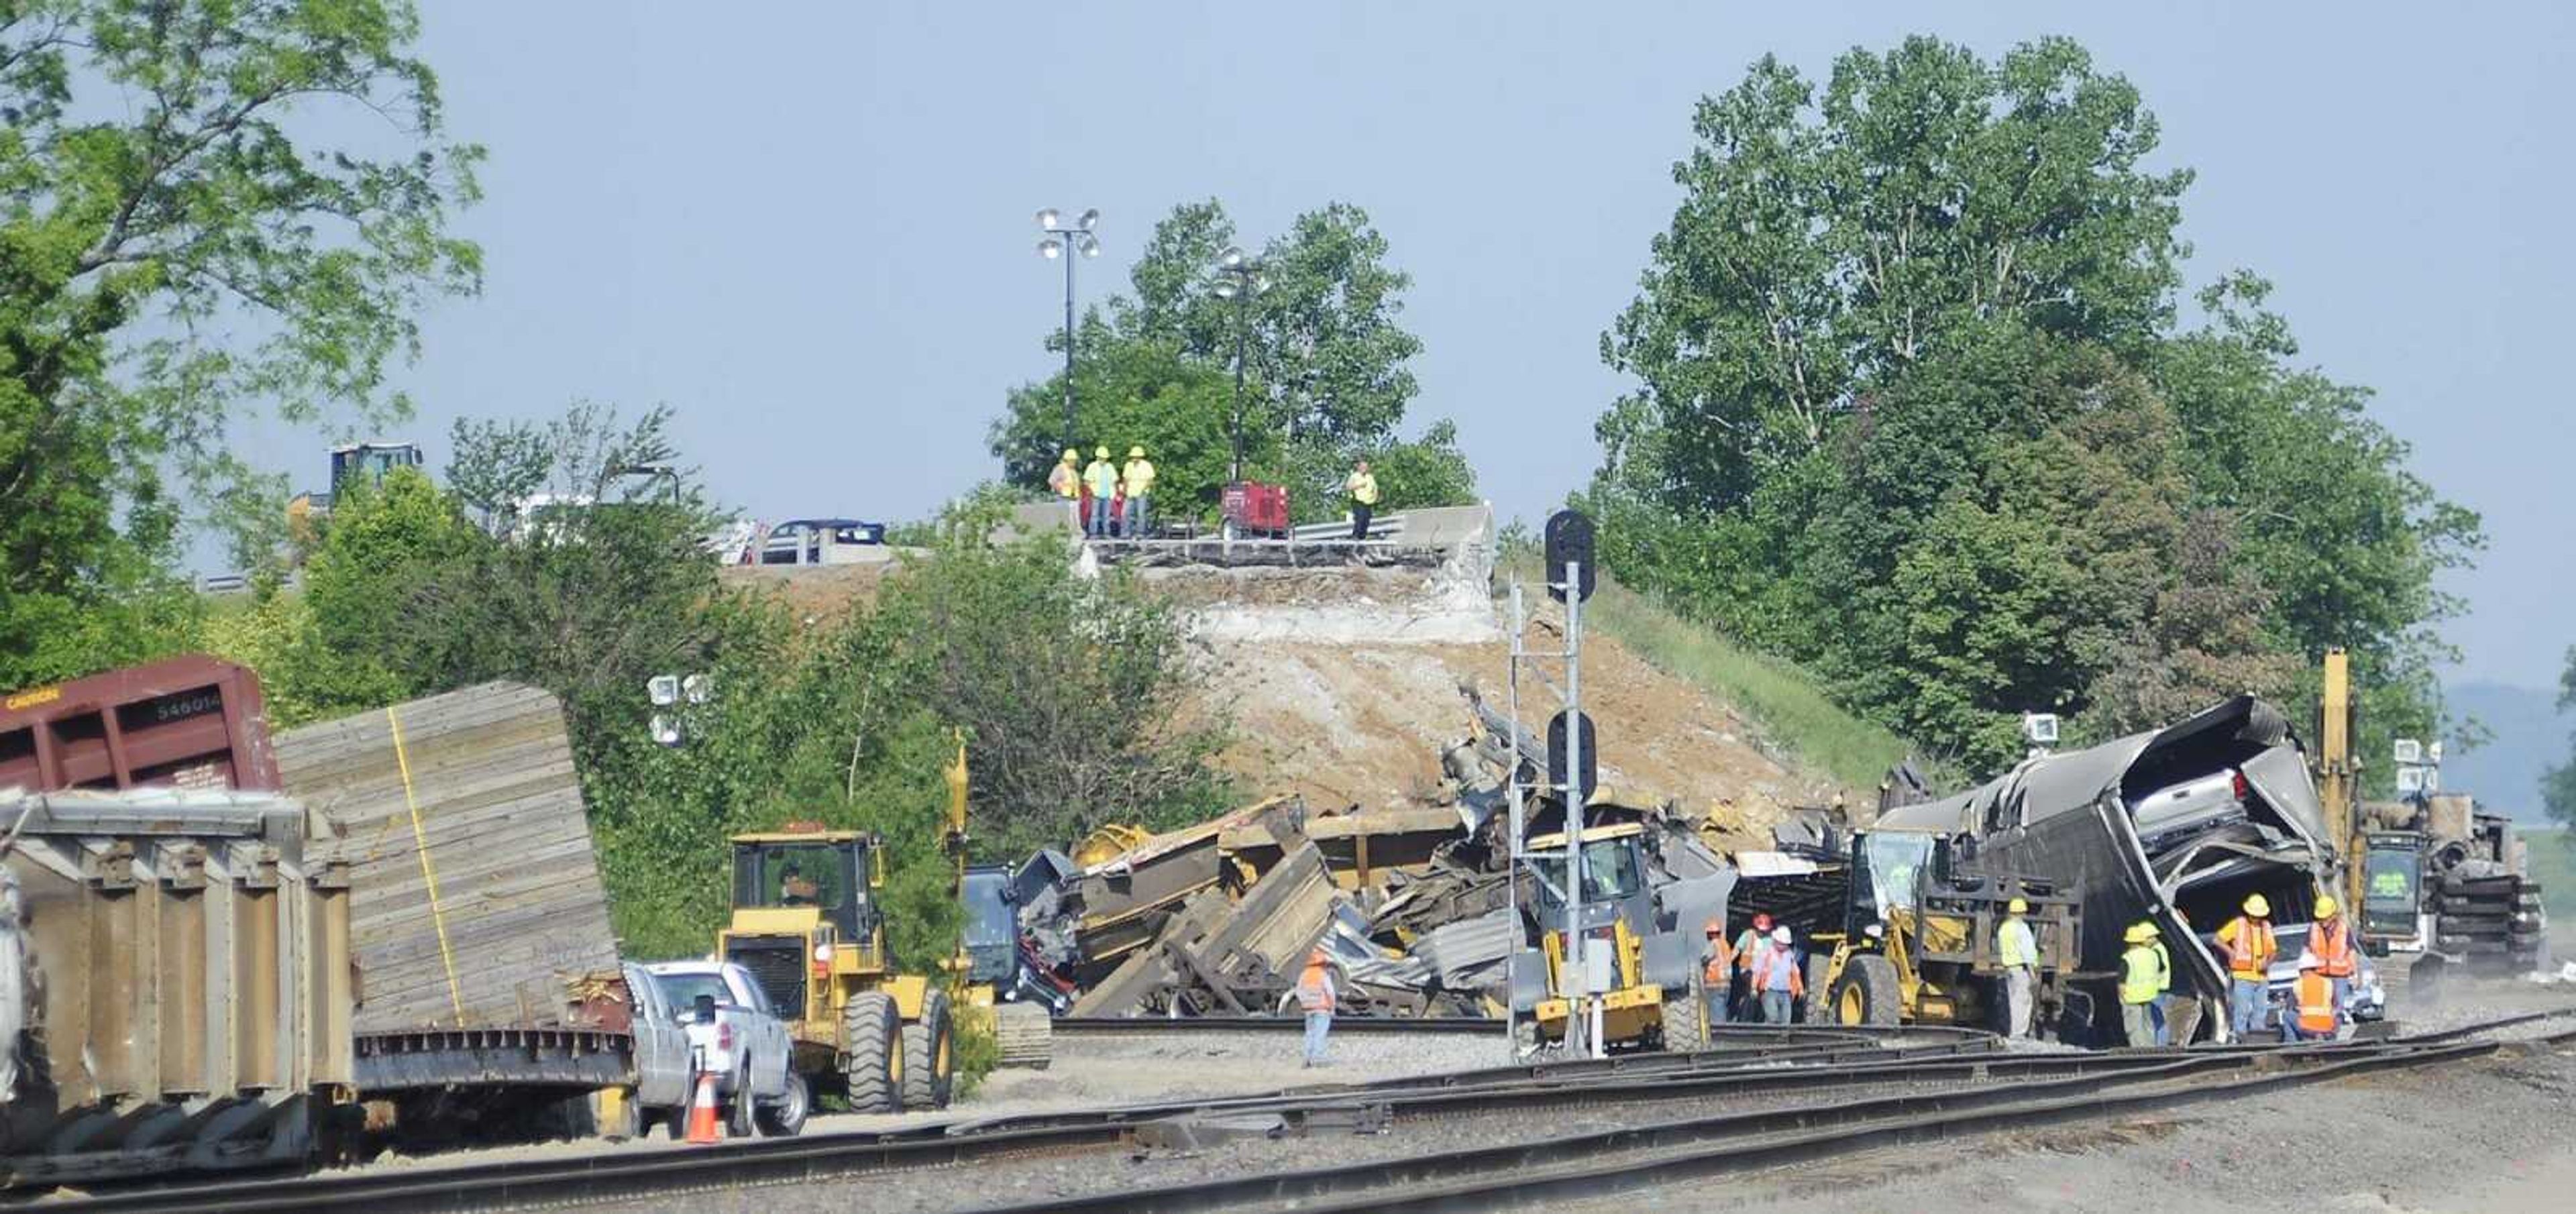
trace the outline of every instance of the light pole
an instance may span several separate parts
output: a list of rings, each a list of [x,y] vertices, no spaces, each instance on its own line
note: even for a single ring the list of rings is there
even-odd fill
[[[1075,358],[1074,255],[1096,258],[1101,248],[1094,233],[1101,214],[1097,208],[1084,210],[1074,227],[1063,227],[1061,213],[1052,207],[1036,212],[1037,224],[1045,234],[1037,249],[1044,258],[1063,260],[1065,272],[1064,332],[1065,366],[1064,380],[1065,446],[1070,449],[1078,448],[1074,373]]]
[[[1235,300],[1237,315],[1236,363],[1231,424],[1232,465],[1230,483],[1240,484],[1243,479],[1242,395],[1244,386],[1248,309],[1253,298],[1265,292],[1270,284],[1265,268],[1257,261],[1248,258],[1239,247],[1229,247],[1218,260],[1217,271],[1220,277],[1213,289],[1218,298]]]

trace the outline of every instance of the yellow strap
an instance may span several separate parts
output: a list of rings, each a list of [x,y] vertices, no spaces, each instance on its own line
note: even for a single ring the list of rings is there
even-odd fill
[[[432,855],[419,809],[401,727],[394,709],[389,706],[385,709],[416,845],[416,849],[427,890],[432,917],[450,990],[451,1004],[460,1027],[465,1017],[456,966],[446,927]]]

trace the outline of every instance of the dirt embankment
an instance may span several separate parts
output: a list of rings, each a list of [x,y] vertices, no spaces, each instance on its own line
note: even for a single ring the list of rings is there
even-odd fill
[[[1509,646],[1482,568],[1415,564],[1351,568],[1156,569],[1143,572],[1146,583],[1191,610],[1211,683],[1201,710],[1228,718],[1237,738],[1217,761],[1256,794],[1297,792],[1319,807],[1401,805],[1433,795],[1441,782],[1441,752],[1473,733],[1473,713],[1460,687],[1472,682],[1498,707],[1504,702]],[[1604,782],[1698,810],[1720,809],[1759,832],[1785,807],[1829,802],[1837,790],[1830,779],[1794,767],[1759,745],[1756,730],[1729,706],[1649,664],[1603,634],[1585,637],[1582,687],[1586,711],[1596,723]],[[823,622],[872,597],[888,566],[728,569],[728,580],[771,587],[810,621]],[[1550,660],[1524,666],[1520,717],[1536,731],[1559,706],[1564,664]],[[1536,595],[1525,642],[1532,651],[1564,649],[1562,609]]]
[[[1252,788],[1300,793],[1316,806],[1385,806],[1421,799],[1438,789],[1442,749],[1472,734],[1474,715],[1460,687],[1472,683],[1498,708],[1505,700],[1509,647],[1487,588],[1416,571],[1356,570],[1338,574],[1306,570],[1292,579],[1204,581],[1170,574],[1163,581],[1214,624],[1200,632],[1214,670],[1209,708],[1231,714],[1239,739],[1219,760]],[[1723,807],[1749,827],[1764,827],[1782,807],[1830,801],[1833,784],[1767,754],[1739,714],[1596,632],[1585,637],[1582,670],[1583,706],[1595,722],[1604,782],[1701,810]],[[1563,662],[1543,659],[1523,665],[1520,718],[1536,730],[1561,705]],[[1525,646],[1538,652],[1563,650],[1562,612],[1551,604],[1526,629]]]

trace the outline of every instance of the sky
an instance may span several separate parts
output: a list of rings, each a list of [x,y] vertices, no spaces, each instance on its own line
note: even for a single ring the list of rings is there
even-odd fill
[[[919,517],[998,469],[985,437],[1010,388],[1050,373],[1043,337],[1061,322],[1061,269],[1036,256],[1035,210],[1100,208],[1103,256],[1080,266],[1082,302],[1119,288],[1152,223],[1180,201],[1219,198],[1251,245],[1328,200],[1365,207],[1414,281],[1401,319],[1424,340],[1411,424],[1454,417],[1485,493],[1506,518],[1540,519],[1597,466],[1592,422],[1627,385],[1600,363],[1598,345],[1678,199],[1669,166],[1688,151],[1690,108],[1769,52],[1819,77],[1838,53],[1926,31],[1993,56],[2037,35],[2070,34],[2139,86],[2164,127],[2159,164],[2198,171],[2184,204],[2194,286],[2241,265],[2271,278],[2310,364],[2378,391],[2373,413],[2415,446],[2415,468],[2446,495],[2484,513],[2491,548],[2447,585],[2473,608],[2446,631],[2465,651],[2459,677],[2547,686],[2576,631],[2576,511],[2561,374],[2576,261],[2565,232],[2576,96],[2576,5],[1529,4],[1066,5],[432,1],[420,50],[440,75],[452,135],[486,146],[485,200],[458,220],[489,263],[481,297],[439,304],[425,319],[423,359],[404,375],[435,468],[454,416],[553,416],[574,399],[678,409],[678,436],[716,494],[752,517]],[[318,482],[321,437],[271,435],[268,462]]]

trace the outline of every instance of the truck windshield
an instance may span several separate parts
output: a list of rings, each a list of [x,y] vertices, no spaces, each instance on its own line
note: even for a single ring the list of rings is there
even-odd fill
[[[849,904],[853,882],[853,869],[846,846],[818,841],[814,843],[764,843],[740,845],[736,854],[736,905],[748,907],[814,907],[834,911]]]
[[[711,995],[719,1008],[736,1005],[736,1000],[720,975],[708,972],[657,975],[657,983],[674,1016],[684,1018],[693,1013],[696,999],[701,995]]]
[[[1584,876],[1582,897],[1588,902],[1616,901],[1631,896],[1643,888],[1643,872],[1633,836],[1587,842],[1582,849]],[[1565,889],[1562,852],[1532,860],[1541,878],[1556,892]]]

